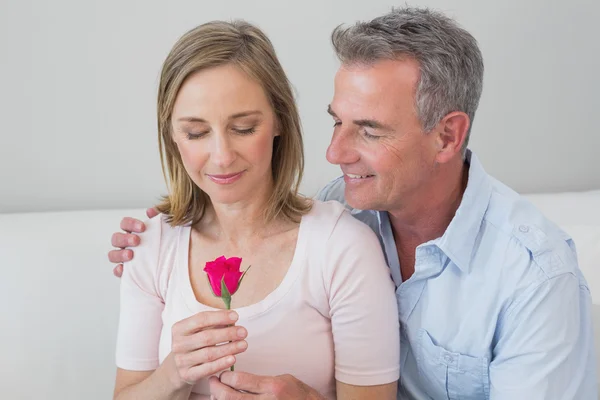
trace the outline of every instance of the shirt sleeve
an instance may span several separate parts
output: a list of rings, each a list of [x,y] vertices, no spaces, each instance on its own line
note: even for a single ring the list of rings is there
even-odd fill
[[[349,384],[363,386],[379,385],[397,381],[399,377],[400,344],[398,310],[395,294],[395,289],[378,240],[368,226],[354,219],[348,212],[344,211],[338,221],[327,243],[325,281],[329,283],[329,292],[330,312],[335,352],[335,376],[338,381]]]
[[[137,371],[147,371],[156,369],[159,365],[159,342],[162,329],[162,313],[165,306],[158,289],[158,273],[161,232],[161,215],[146,222],[146,231],[140,235],[141,243],[134,250],[134,259],[124,264],[120,288],[120,313],[116,352],[116,363],[119,368]]]
[[[598,399],[591,321],[591,298],[586,287],[581,286],[577,276],[572,273],[565,273],[545,280],[517,298],[501,320],[499,337],[490,366],[490,396],[491,400],[508,399]]]

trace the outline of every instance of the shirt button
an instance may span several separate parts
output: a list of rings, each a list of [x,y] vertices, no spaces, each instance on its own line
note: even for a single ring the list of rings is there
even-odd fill
[[[448,363],[453,363],[454,361],[454,357],[448,354],[445,354],[444,356],[444,360]]]
[[[520,225],[519,227],[519,231],[523,233],[528,233],[530,229],[529,226],[525,225]]]

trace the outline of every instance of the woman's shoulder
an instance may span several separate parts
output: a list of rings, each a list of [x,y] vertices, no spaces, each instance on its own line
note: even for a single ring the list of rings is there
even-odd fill
[[[337,219],[342,213],[345,209],[343,204],[342,204],[336,200],[329,200],[325,201],[313,199],[311,209],[307,215],[311,217],[316,219],[320,218],[325,219]]]
[[[160,249],[161,245],[170,243],[176,240],[184,226],[171,226],[168,221],[168,217],[164,214],[158,214],[157,216],[143,221],[145,226],[144,232],[137,234],[140,238],[140,244],[134,248],[134,252],[154,252]]]
[[[135,280],[143,286],[152,287],[165,275],[165,266],[169,266],[173,264],[173,257],[177,252],[177,247],[180,243],[179,239],[181,232],[187,226],[171,226],[166,215],[160,214],[144,221],[145,227],[144,232],[138,234],[140,241],[139,246],[129,247],[134,253],[134,258],[124,264],[124,270]]]
[[[359,240],[365,237],[371,238],[375,235],[369,226],[352,216],[352,215],[345,205],[335,200],[322,201],[320,200],[313,200],[313,205],[310,212],[305,216],[309,225],[310,230],[318,231],[321,237],[328,240],[333,237],[343,236],[350,240]]]

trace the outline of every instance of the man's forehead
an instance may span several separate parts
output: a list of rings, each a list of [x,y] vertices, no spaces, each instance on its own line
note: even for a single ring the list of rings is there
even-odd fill
[[[420,75],[420,65],[415,59],[398,59],[396,60],[384,60],[368,64],[364,63],[343,64],[339,67],[335,77],[335,86],[342,85],[352,85],[366,90],[378,88],[380,89],[398,86],[415,87],[418,82]]]
[[[333,99],[331,103],[331,110],[335,113],[346,113],[365,112],[373,116],[388,117],[387,113],[396,113],[399,109],[414,108],[415,94],[419,76],[419,70],[418,63],[408,60],[386,61],[371,65],[353,65],[340,67],[336,75]],[[367,116],[355,116],[361,118]]]

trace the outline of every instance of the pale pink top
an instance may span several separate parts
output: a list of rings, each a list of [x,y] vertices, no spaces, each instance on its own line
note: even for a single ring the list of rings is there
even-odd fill
[[[399,378],[399,326],[394,286],[378,240],[369,227],[353,218],[339,203],[315,201],[313,208],[301,221],[293,260],[281,284],[261,302],[236,309],[239,314],[238,324],[248,329],[248,349],[237,357],[236,370],[262,375],[291,374],[317,390],[328,398],[335,399],[335,380],[354,385],[375,385],[393,382]],[[135,258],[126,264],[121,282],[121,307],[116,356],[117,367],[128,370],[154,370],[171,351],[171,329],[174,323],[202,311],[215,310],[195,300],[189,277],[188,260],[190,226],[169,227],[162,215],[146,222],[147,229],[141,236],[141,245],[135,249]],[[191,399],[206,399],[209,394],[208,379],[195,385]]]

